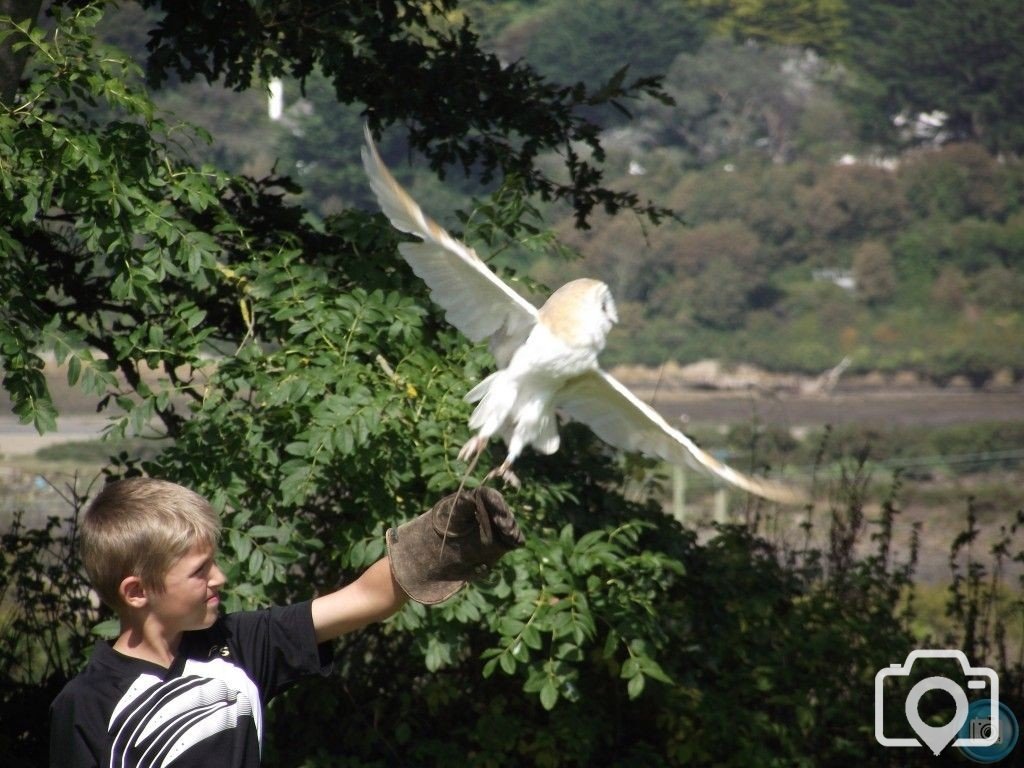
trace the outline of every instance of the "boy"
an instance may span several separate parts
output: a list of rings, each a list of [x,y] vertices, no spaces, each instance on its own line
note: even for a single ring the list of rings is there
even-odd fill
[[[294,679],[330,671],[329,640],[394,614],[410,598],[430,605],[448,598],[474,576],[524,541],[512,514],[497,491],[485,488],[446,498],[416,519],[386,533],[388,553],[352,583],[335,592],[289,606],[219,616],[219,592],[226,579],[214,560],[220,528],[215,512],[204,498],[180,485],[151,478],[135,478],[109,483],[85,512],[80,529],[81,557],[91,583],[103,601],[118,611],[121,627],[115,642],[98,642],[86,668],[67,684],[51,706],[51,767],[110,766],[141,768],[150,766],[244,768],[260,765],[263,704]]]

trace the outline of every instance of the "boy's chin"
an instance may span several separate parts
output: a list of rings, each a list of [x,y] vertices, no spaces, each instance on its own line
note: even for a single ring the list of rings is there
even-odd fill
[[[201,621],[197,622],[196,626],[192,628],[194,630],[192,631],[210,629],[217,620],[219,616],[219,606],[213,606],[207,608],[205,615]]]

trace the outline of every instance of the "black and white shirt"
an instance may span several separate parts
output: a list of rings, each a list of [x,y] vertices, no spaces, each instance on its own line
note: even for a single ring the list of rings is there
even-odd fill
[[[106,642],[98,642],[86,668],[66,685],[51,706],[50,767],[55,768],[251,768],[259,765],[263,728],[263,704],[296,678],[330,671],[330,647],[316,644],[309,601],[285,607],[224,615],[210,629],[184,633],[177,657],[169,669],[118,653]]]

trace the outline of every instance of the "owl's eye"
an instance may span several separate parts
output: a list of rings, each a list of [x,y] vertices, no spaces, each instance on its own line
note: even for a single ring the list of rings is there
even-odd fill
[[[601,308],[602,314],[612,322],[616,324],[619,320],[615,303],[609,291],[603,291],[601,297]]]

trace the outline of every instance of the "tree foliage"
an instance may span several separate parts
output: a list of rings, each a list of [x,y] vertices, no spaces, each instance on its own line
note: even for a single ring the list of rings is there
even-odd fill
[[[802,117],[809,102],[822,96],[815,82],[822,67],[817,60],[804,58],[796,49],[775,47],[766,49],[753,43],[739,45],[723,39],[711,40],[696,53],[682,53],[673,62],[666,76],[666,88],[675,105],[652,107],[666,128],[668,141],[692,152],[701,167],[721,158],[732,156],[751,146],[762,146],[772,159],[780,162],[792,158]]]
[[[563,0],[542,4],[537,10],[505,28],[494,42],[496,48],[508,60],[524,60],[541,72],[559,82],[580,81],[596,88],[625,66],[633,76],[661,76],[679,53],[696,50],[706,40],[708,29],[705,13],[689,4],[662,0],[597,0],[584,4]]]
[[[853,255],[852,262],[852,269],[856,284],[857,293],[867,303],[881,303],[891,300],[896,289],[896,276],[890,252],[883,244],[876,241],[867,241],[858,246]]]
[[[1001,371],[1020,373],[1022,316],[1010,296],[1024,264],[1021,233],[1024,166],[1018,159],[995,159],[977,144],[959,144],[914,151],[890,163],[850,155],[841,162],[823,163],[805,159],[780,164],[749,148],[703,168],[689,168],[689,159],[659,150],[634,154],[641,165],[659,168],[651,183],[684,218],[647,232],[634,221],[596,220],[592,231],[572,239],[585,258],[575,271],[610,276],[623,302],[637,302],[637,311],[623,316],[628,333],[608,341],[612,361],[658,365],[668,359],[688,363],[712,357],[759,364],[773,370],[819,373],[851,354],[854,370],[911,370],[937,381],[948,381],[956,360],[973,359],[971,366],[982,383]],[[950,267],[963,276],[956,312],[931,301],[934,286],[945,271],[939,295],[952,289]],[[848,271],[861,278],[862,304],[830,280]],[[570,273],[568,268],[548,264],[544,277],[554,284]]]
[[[912,121],[919,113],[944,112],[943,131],[956,140],[973,140],[996,152],[1020,153],[1024,148],[1024,134],[1022,130],[1020,70],[1023,63],[1019,42],[1024,31],[1020,4],[1015,0],[961,3],[950,0],[910,0],[906,2],[861,2],[849,4],[850,27],[846,61],[861,78],[852,85],[851,103],[862,118],[862,127],[870,137],[889,141],[898,137],[891,120],[899,114]]]
[[[0,102],[9,103],[13,98],[17,90],[18,81],[30,51],[24,48],[16,52],[12,47],[18,42],[17,38],[8,37],[0,42]],[[1,0],[0,5],[0,16],[11,18],[14,22],[33,22],[39,14],[42,0]]]
[[[739,40],[754,40],[811,49],[826,53],[833,53],[843,48],[849,21],[846,0],[695,0],[698,4],[708,9],[720,29]]]
[[[731,327],[724,332],[695,318],[691,299],[698,273],[679,268],[671,253],[690,233],[669,227],[647,228],[642,221],[595,218],[600,236],[567,236],[586,251],[588,272],[608,280],[620,302],[643,301],[628,317],[649,319],[651,326],[629,328],[642,343],[612,344],[612,361],[659,363],[667,357],[689,361],[710,354],[814,372],[835,363],[836,356],[855,352],[855,367],[912,368],[925,376],[946,379],[949,367],[939,359],[943,338],[994,346],[984,357],[992,374],[1018,369],[1020,317],[1004,317],[1008,302],[982,302],[987,290],[974,274],[986,265],[1016,265],[1012,218],[1022,198],[1020,164],[1011,156],[996,160],[980,143],[959,143],[882,158],[856,140],[854,122],[836,97],[837,85],[869,84],[854,60],[837,67],[843,47],[823,58],[773,44],[771,36],[757,36],[761,42],[737,44],[709,37],[698,51],[683,53],[664,81],[675,106],[643,101],[633,109],[639,119],[630,127],[605,133],[608,185],[646,199],[666,200],[691,225],[739,218],[759,235],[759,269],[755,286],[732,292]],[[357,158],[358,106],[334,104],[331,83],[315,72],[305,80],[306,94],[277,128],[277,139],[264,149],[304,186],[302,199],[320,213],[342,210],[346,204],[367,205]],[[851,315],[843,298],[820,307],[797,298],[814,269],[850,269],[856,250],[867,240],[883,241],[896,257],[898,284],[889,301],[876,302]],[[508,2],[491,14],[506,18],[506,27],[492,27],[487,44],[508,56],[559,35],[572,10],[545,4]],[[965,264],[972,280],[964,311],[920,320],[913,305],[925,301],[944,259]],[[624,33],[616,27],[614,9],[594,6],[582,27],[593,31],[592,59],[611,69],[611,50]],[[466,206],[468,193],[480,191],[452,175],[441,185],[420,172],[415,178],[417,195],[438,201],[436,210]],[[651,25],[645,55],[662,55],[674,46],[687,45],[673,25]],[[891,3],[874,9],[873,24],[857,33],[859,43],[881,44]],[[517,252],[515,262],[554,283],[567,277],[564,264],[534,264]],[[409,152],[401,136],[392,130],[383,136],[390,161],[402,162]],[[789,353],[778,357],[772,344],[783,316]],[[540,163],[546,174],[558,176],[557,158],[547,154]],[[983,223],[931,224],[931,216],[943,221],[977,217]],[[890,126],[892,114],[878,112],[872,119],[875,126]],[[447,18],[460,25],[466,18],[454,10]],[[758,4],[752,2],[744,13],[755,19]],[[560,229],[564,233],[576,223],[573,215]],[[703,36],[701,22],[686,30]],[[835,336],[815,339],[822,327]],[[893,136],[889,153],[903,145]],[[974,316],[979,305],[983,310],[980,327]],[[642,6],[638,20],[656,6]],[[220,132],[224,120],[210,117]],[[564,209],[545,208],[546,217]],[[565,77],[582,71],[566,67]],[[857,7],[843,10],[860,18]],[[248,133],[242,147],[254,145]]]
[[[625,71],[609,74],[600,84],[563,86],[550,82],[522,63],[503,64],[495,55],[483,51],[467,20],[458,26],[447,22],[456,5],[453,0],[440,0],[425,4],[403,0],[352,2],[323,6],[292,0],[256,4],[241,0],[210,4],[201,0],[145,0],[143,6],[159,8],[165,14],[152,34],[147,70],[150,82],[161,83],[171,72],[187,81],[200,76],[212,82],[222,77],[228,87],[248,88],[254,77],[288,74],[302,81],[318,70],[332,82],[338,102],[365,104],[371,125],[405,122],[411,146],[425,155],[438,172],[455,162],[479,168],[485,181],[496,175],[519,174],[531,193],[571,203],[582,225],[595,207],[611,211],[638,207],[654,218],[664,212],[629,195],[601,187],[601,150],[596,126],[580,115],[580,108],[624,101],[642,93],[661,98],[656,76],[625,81]],[[535,164],[539,152],[553,148],[564,154],[569,181],[546,176]]]
[[[0,246],[8,256],[0,285],[4,308],[0,316],[0,348],[4,361],[4,387],[10,392],[17,414],[43,431],[53,428],[56,414],[45,387],[38,350],[52,348],[60,363],[67,363],[69,380],[100,396],[113,396],[137,430],[158,413],[172,434],[182,420],[170,398],[180,383],[176,369],[200,369],[199,354],[216,323],[236,314],[222,288],[220,250],[243,251],[239,230],[221,200],[231,195],[229,178],[211,168],[194,168],[176,159],[171,137],[177,128],[154,116],[148,97],[132,80],[135,65],[112,52],[92,49],[90,33],[101,16],[97,8],[89,6],[72,14],[61,40],[48,39],[41,28],[26,29],[20,45],[32,49],[35,74],[17,103],[0,113],[0,169],[0,208],[10,225],[0,235]],[[168,378],[154,389],[142,380],[139,367],[167,362]],[[119,116],[102,124],[88,116],[97,104],[104,103]],[[145,399],[141,403],[115,387],[114,370]]]
[[[1020,107],[1020,86],[1022,18],[1018,0],[964,3],[953,0],[869,0],[695,0],[713,19],[718,29],[741,41],[752,40],[811,49],[841,64],[853,74],[846,91],[850,108],[859,115],[863,136],[890,144],[918,141],[924,137],[900,131],[893,118],[902,117],[902,124],[913,123],[919,113],[944,112],[943,132],[952,139],[977,141],[992,151],[1020,153],[1024,145]]]

